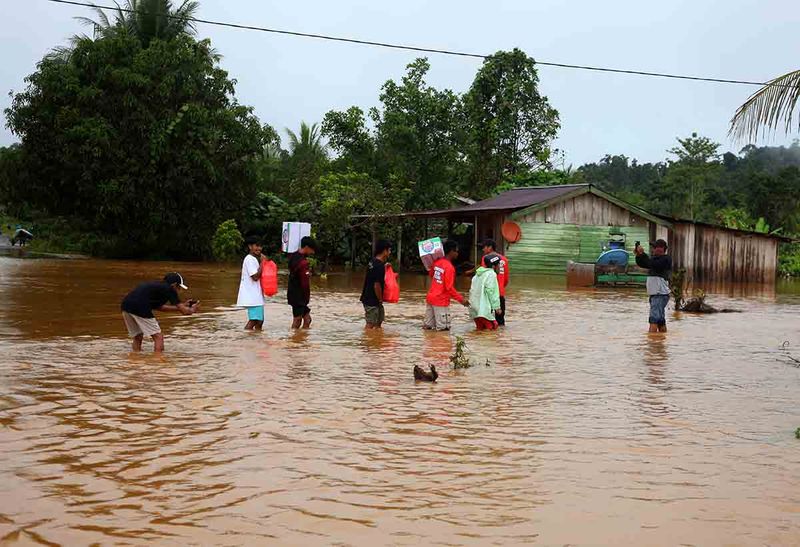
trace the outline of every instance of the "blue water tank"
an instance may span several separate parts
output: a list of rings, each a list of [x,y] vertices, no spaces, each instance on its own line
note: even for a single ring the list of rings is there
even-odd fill
[[[596,262],[599,265],[618,265],[623,266],[628,264],[629,258],[629,253],[623,249],[612,249],[602,253],[598,258]]]

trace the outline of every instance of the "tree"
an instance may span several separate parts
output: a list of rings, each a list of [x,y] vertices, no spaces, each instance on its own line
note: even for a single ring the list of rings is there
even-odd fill
[[[465,117],[468,125],[467,138],[467,152],[470,162],[470,187],[476,195],[484,196],[507,177],[526,171],[551,167],[551,143],[560,126],[558,113],[538,90],[538,75],[534,60],[519,49],[500,51],[485,59],[464,99]]]
[[[286,166],[289,172],[287,188],[282,192],[291,202],[308,200],[311,191],[322,173],[327,162],[327,150],[322,141],[317,124],[309,125],[302,121],[299,134],[286,129],[289,140],[289,153]]]
[[[77,18],[93,28],[95,37],[100,38],[113,34],[120,29],[125,29],[132,35],[138,38],[145,49],[155,39],[168,41],[182,35],[194,35],[196,31],[194,18],[199,8],[199,1],[185,0],[176,8],[173,7],[173,2],[169,0],[127,0],[122,7],[118,3],[112,20],[108,17],[103,8],[94,8],[97,19],[84,18]]]
[[[322,141],[318,126],[316,123],[309,127],[305,122],[301,122],[300,132],[299,136],[291,130],[287,128],[287,133],[289,137],[290,151],[292,155],[303,155],[308,156],[317,161],[324,160],[327,156],[326,148]]]
[[[220,224],[217,228],[213,237],[211,244],[213,256],[219,261],[231,261],[237,258],[241,252],[243,246],[244,240],[238,228],[235,220],[229,219]]]
[[[341,170],[351,170],[365,172],[375,172],[377,167],[376,160],[376,143],[373,136],[366,127],[364,112],[361,108],[354,106],[345,111],[330,111],[325,115],[322,125],[322,134],[327,137],[331,148],[338,154],[338,158],[333,162]]]
[[[380,96],[381,108],[370,109],[370,117],[374,125],[374,131],[367,129],[363,111],[355,106],[344,112],[332,111],[325,115],[322,131],[340,157],[333,163],[341,170],[355,170],[366,173],[382,184],[400,186],[407,197],[405,209],[417,209],[446,205],[459,189],[463,178],[463,156],[459,147],[462,124],[460,98],[450,90],[439,90],[428,85],[425,79],[431,64],[422,57],[408,65],[406,74],[399,83],[389,79],[382,87]]]
[[[102,239],[98,253],[129,256],[154,255],[180,257],[208,256],[210,240],[219,222],[240,213],[256,192],[255,159],[274,132],[262,127],[250,108],[239,105],[234,97],[234,84],[216,63],[208,42],[181,35],[169,41],[153,40],[147,48],[124,27],[97,40],[81,40],[67,61],[45,57],[27,79],[28,88],[15,96],[6,112],[9,128],[22,139],[21,148],[30,176],[26,182],[26,196],[31,205],[53,215],[83,219]]]
[[[349,171],[344,173],[331,173],[320,178],[315,193],[319,198],[319,216],[317,220],[321,242],[329,256],[347,256],[349,252],[349,242],[351,235],[351,220],[354,215],[390,214],[400,212],[407,197],[406,192],[395,178],[387,185],[381,184],[367,174]],[[371,219],[362,220],[361,225],[376,229],[386,222],[379,218]]]
[[[664,199],[669,205],[669,212],[674,216],[694,220],[700,220],[703,215],[707,189],[720,179],[721,167],[718,154],[719,144],[693,133],[690,137],[683,139],[677,138],[679,146],[672,148],[668,151],[677,157],[677,161],[671,162],[664,181],[663,190]]]
[[[460,171],[459,132],[463,124],[460,115],[460,101],[457,95],[449,90],[438,90],[427,84],[425,79],[430,67],[428,59],[420,58],[408,65],[406,74],[399,84],[390,79],[385,83],[379,98],[383,106],[381,110],[372,108],[371,117],[376,129],[376,138],[379,157],[379,173],[384,180],[391,176],[403,182],[409,191],[408,209],[416,209],[439,206],[448,203],[458,187]]]
[[[800,70],[796,70],[773,79],[749,97],[745,103],[738,108],[731,121],[730,134],[737,140],[746,140],[755,141],[760,135],[764,136],[777,130],[782,124],[786,135],[792,130],[794,125],[794,111],[800,97]]]

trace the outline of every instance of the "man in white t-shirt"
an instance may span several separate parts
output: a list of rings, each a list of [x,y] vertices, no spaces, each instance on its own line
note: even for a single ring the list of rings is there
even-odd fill
[[[257,237],[249,237],[246,242],[248,247],[249,253],[243,260],[237,306],[246,308],[248,321],[244,330],[262,330],[264,319],[264,298],[260,280],[262,273],[261,257],[262,249],[260,241]]]

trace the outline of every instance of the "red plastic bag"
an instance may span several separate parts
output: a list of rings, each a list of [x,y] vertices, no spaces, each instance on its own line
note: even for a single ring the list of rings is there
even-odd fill
[[[274,296],[278,290],[278,285],[277,266],[272,260],[264,260],[262,264],[262,274],[260,280],[263,293],[266,296]]]
[[[385,268],[385,277],[384,282],[385,284],[383,294],[383,302],[388,303],[398,303],[400,296],[400,287],[398,281],[399,274],[395,273],[391,265],[386,263]]]

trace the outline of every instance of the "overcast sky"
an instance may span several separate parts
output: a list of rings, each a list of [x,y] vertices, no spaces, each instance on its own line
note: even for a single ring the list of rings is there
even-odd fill
[[[296,1],[252,0],[201,0],[201,18],[381,41],[482,53],[518,47],[539,60],[761,81],[800,67],[798,27],[800,12],[797,0],[665,0],[658,2],[623,0],[408,0],[388,2],[377,0]],[[664,159],[675,138],[695,131],[723,143],[723,150],[740,148],[726,138],[729,118],[754,89],[748,86],[681,81],[540,67],[541,89],[561,114],[562,127],[556,146],[565,152],[566,163],[576,166],[617,152],[649,162]],[[400,78],[416,53],[201,25],[198,36],[210,39],[223,56],[222,65],[237,82],[238,101],[253,106],[261,120],[281,131],[299,126],[301,120],[318,123],[327,111],[357,105],[365,109],[376,105],[380,85],[389,78]],[[72,17],[89,14],[86,8],[56,4],[43,0],[2,0],[0,35],[4,61],[0,65],[0,108],[11,102],[5,91],[23,89],[24,79],[48,50],[85,29]],[[430,54],[429,84],[462,92],[468,88],[481,61]],[[15,138],[4,126],[0,134],[0,146],[15,142]],[[770,144],[789,143],[782,135]]]

